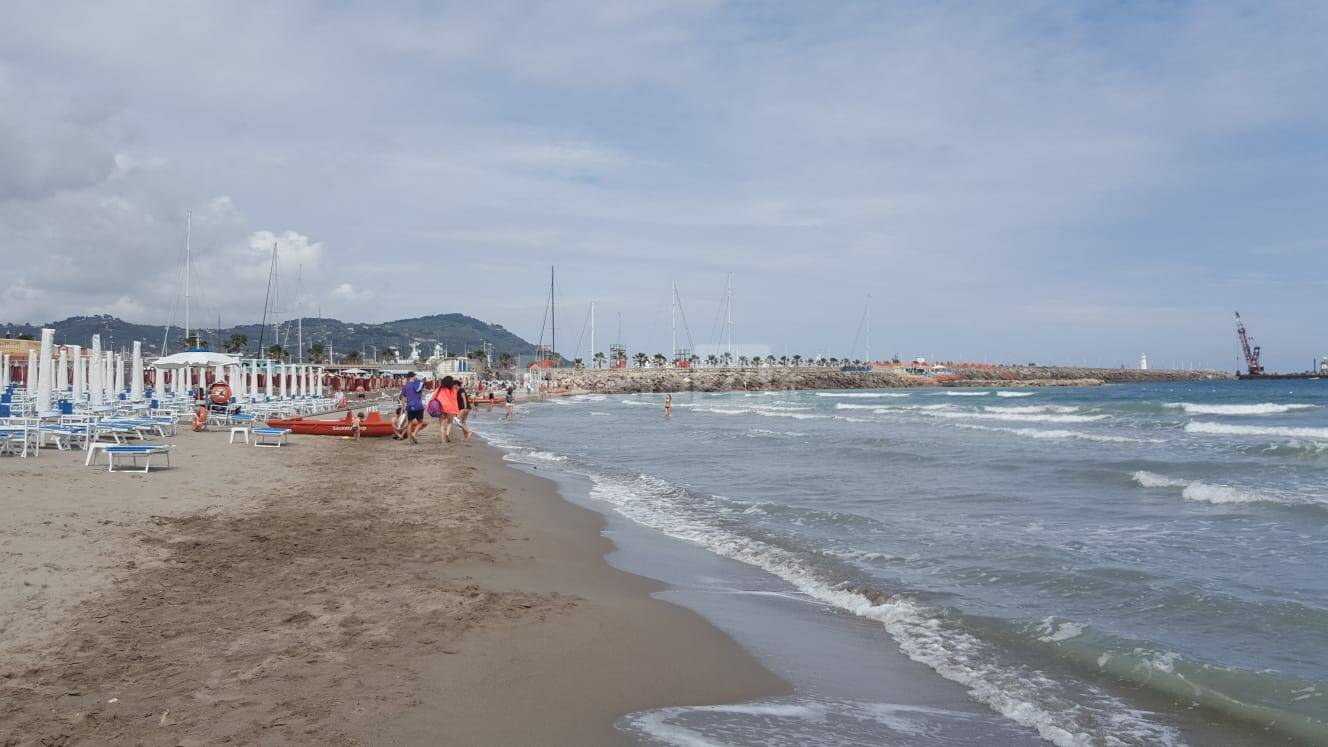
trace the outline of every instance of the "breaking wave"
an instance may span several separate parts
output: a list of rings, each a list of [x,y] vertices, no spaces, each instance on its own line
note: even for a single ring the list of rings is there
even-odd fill
[[[1186,414],[1211,415],[1257,415],[1280,414],[1298,411],[1317,409],[1318,405],[1308,404],[1283,404],[1271,403],[1249,404],[1199,404],[1183,402],[1166,403],[1167,408],[1183,410]]]
[[[1132,476],[1135,482],[1146,488],[1182,488],[1182,497],[1187,500],[1217,504],[1248,503],[1267,502],[1271,503],[1296,504],[1305,502],[1290,497],[1270,494],[1232,486],[1211,484],[1174,478],[1151,472],[1142,470],[1134,472]]]
[[[1265,436],[1295,438],[1328,439],[1328,428],[1306,428],[1294,427],[1237,425],[1202,421],[1191,421],[1186,424],[1184,430],[1190,433],[1249,436]]]

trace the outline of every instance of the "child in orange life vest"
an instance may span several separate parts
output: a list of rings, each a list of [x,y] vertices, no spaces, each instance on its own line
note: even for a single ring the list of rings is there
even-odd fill
[[[206,430],[207,424],[207,407],[199,406],[196,410],[192,425],[192,430],[197,432]]]

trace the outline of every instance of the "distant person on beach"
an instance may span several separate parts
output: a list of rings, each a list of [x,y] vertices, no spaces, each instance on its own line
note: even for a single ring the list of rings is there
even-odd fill
[[[664,402],[664,413],[666,417],[671,417],[672,404],[671,399],[671,394],[666,394]]]
[[[514,393],[515,387],[509,384],[505,391],[505,420],[511,420],[513,416]]]
[[[347,398],[344,390],[338,390],[335,394],[333,403],[334,409],[342,409],[347,407]]]
[[[365,425],[365,415],[363,411],[356,414],[352,422],[351,428],[352,430],[352,438],[355,440],[359,440]]]
[[[401,440],[406,438],[406,426],[408,422],[406,414],[405,408],[399,405],[396,409],[393,421],[393,440]]]
[[[412,444],[419,444],[416,435],[420,429],[424,427],[423,382],[416,379],[414,371],[406,374],[406,382],[401,389],[399,399],[405,408],[407,421],[406,436]]]
[[[459,382],[447,375],[440,383],[429,404],[430,414],[440,419],[440,437],[444,443],[450,443],[450,436],[453,423],[458,417],[460,410],[457,393],[459,388]],[[463,432],[468,434],[463,424]]]

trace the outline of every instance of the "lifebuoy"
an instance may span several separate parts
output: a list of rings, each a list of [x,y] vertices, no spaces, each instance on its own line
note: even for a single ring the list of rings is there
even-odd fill
[[[208,398],[215,404],[221,405],[228,404],[232,396],[232,390],[225,382],[217,382],[212,384],[208,391]]]

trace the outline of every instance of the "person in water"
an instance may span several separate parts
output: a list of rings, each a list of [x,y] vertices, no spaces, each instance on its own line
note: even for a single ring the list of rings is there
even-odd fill
[[[406,376],[406,382],[401,389],[399,398],[406,410],[407,421],[406,436],[411,444],[419,444],[416,435],[420,429],[424,427],[423,382],[416,379],[414,372],[408,372]]]
[[[514,385],[509,384],[505,391],[505,420],[511,420],[513,416],[514,392]]]
[[[671,394],[666,394],[664,402],[664,413],[666,417],[670,417],[672,408]]]

